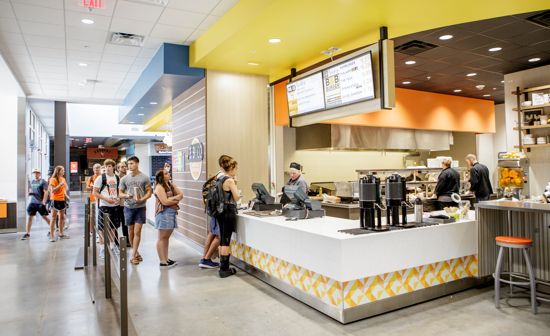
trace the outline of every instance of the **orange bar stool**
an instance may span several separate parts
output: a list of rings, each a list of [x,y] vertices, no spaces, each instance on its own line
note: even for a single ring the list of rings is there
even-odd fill
[[[533,314],[537,314],[537,308],[536,287],[535,276],[530,257],[527,251],[532,247],[533,243],[532,239],[519,237],[507,236],[498,236],[495,238],[496,244],[499,248],[495,272],[493,276],[495,280],[494,286],[495,294],[495,307],[500,309],[500,286],[501,282],[508,284],[512,287],[513,285],[524,286],[530,286],[530,295],[531,307]],[[501,272],[502,262],[505,248],[516,249],[521,249],[526,263],[529,278],[529,282],[513,281],[513,277],[512,270],[508,270],[508,272]],[[501,275],[507,275],[509,280],[501,279]]]

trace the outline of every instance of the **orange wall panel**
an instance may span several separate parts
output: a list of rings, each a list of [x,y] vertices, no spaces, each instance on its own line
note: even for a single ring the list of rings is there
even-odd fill
[[[283,81],[274,85],[274,98],[275,120],[275,126],[288,126],[289,122],[288,109],[288,102],[287,98],[286,87],[287,81]]]

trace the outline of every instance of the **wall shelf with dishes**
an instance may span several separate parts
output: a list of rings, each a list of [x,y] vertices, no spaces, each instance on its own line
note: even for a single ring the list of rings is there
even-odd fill
[[[518,131],[519,146],[514,146],[524,152],[529,152],[534,148],[543,148],[550,147],[550,85],[546,85],[536,87],[528,88],[521,90],[518,86],[513,93],[517,96],[517,108],[512,109],[518,113],[518,126],[513,129]]]

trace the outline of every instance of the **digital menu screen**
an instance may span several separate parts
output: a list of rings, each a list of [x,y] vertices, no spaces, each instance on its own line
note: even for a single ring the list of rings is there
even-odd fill
[[[290,117],[306,113],[325,109],[325,100],[323,90],[323,82],[322,73],[320,72],[312,75],[292,82],[287,85],[287,93],[289,112]]]
[[[372,99],[375,97],[372,61],[371,53],[369,52],[327,69],[323,71],[323,77],[325,105],[326,109],[334,108],[340,106],[349,104],[360,101]]]

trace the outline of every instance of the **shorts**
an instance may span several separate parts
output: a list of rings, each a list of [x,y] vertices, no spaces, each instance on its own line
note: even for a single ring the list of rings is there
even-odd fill
[[[66,209],[67,208],[67,204],[66,201],[60,201],[54,200],[52,206],[53,210],[60,211],[62,211]]]
[[[237,218],[237,213],[235,205],[228,205],[224,212],[216,217],[219,224],[220,232],[220,246],[230,246],[232,234],[235,231]]]
[[[30,203],[27,208],[27,214],[30,216],[35,216],[37,212],[42,216],[47,216],[49,213],[45,205],[38,203]]]
[[[211,233],[216,236],[220,236],[220,230],[218,222],[216,219],[217,218],[212,217],[210,221],[210,233]]]
[[[176,216],[177,212],[175,209],[171,208],[165,208],[164,210],[158,213],[155,217],[155,223],[154,227],[159,230],[168,230],[177,228]]]
[[[146,207],[134,208],[130,208],[124,207],[124,209],[125,225],[128,226],[136,224],[145,224],[146,222]]]
[[[103,221],[104,221],[103,215],[108,213],[110,225],[108,225],[112,228],[119,228],[120,226],[120,222],[118,212],[118,208],[117,206],[113,207],[104,206],[100,206],[99,208],[98,215],[98,228],[100,232],[104,229],[104,225]]]

